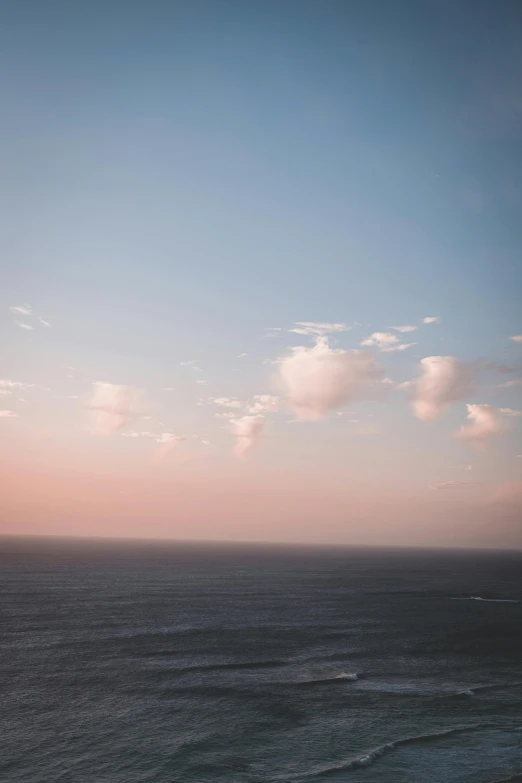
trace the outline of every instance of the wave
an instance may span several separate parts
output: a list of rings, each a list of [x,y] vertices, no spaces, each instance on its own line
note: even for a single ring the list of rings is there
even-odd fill
[[[517,773],[512,776],[506,778],[498,779],[494,781],[491,781],[491,783],[522,783],[522,771],[521,773]]]
[[[359,675],[356,673],[345,673],[343,672],[339,674],[327,677],[301,681],[294,683],[299,686],[311,686],[337,683],[340,681],[355,681],[359,679]]]
[[[497,724],[473,724],[468,726],[457,727],[428,733],[405,737],[376,747],[364,753],[352,758],[328,765],[317,766],[301,773],[294,773],[278,777],[277,780],[295,780],[326,776],[334,773],[371,765],[385,754],[399,747],[421,743],[436,741],[441,738],[469,732],[484,730],[493,728],[500,729]],[[502,780],[497,783],[504,783]]]
[[[517,599],[503,599],[485,598],[477,596],[469,596],[467,597],[451,597],[450,600],[462,600],[460,601],[469,600],[483,602],[506,603],[515,603],[517,604],[521,602]]]

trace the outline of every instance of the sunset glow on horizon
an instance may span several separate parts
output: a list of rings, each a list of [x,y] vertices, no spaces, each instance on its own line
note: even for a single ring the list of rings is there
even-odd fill
[[[279,4],[201,3],[156,4],[162,24],[141,3],[127,3],[123,20],[114,6],[93,2],[83,15],[71,14],[66,3],[34,8],[30,17],[12,5],[1,33],[3,58],[16,83],[4,84],[2,262],[0,381],[1,535],[50,535],[350,544],[522,548],[522,294],[520,168],[521,125],[519,71],[521,49],[488,41],[496,56],[492,77],[484,73],[481,55],[491,22],[480,13],[475,38],[463,49],[457,31],[468,28],[467,10],[440,10],[452,18],[452,35],[427,12],[407,34],[392,13],[384,19],[367,4]],[[445,90],[447,62],[461,77]],[[433,92],[422,89],[429,71]]]

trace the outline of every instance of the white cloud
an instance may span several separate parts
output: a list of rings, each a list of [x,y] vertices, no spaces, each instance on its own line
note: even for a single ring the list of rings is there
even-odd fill
[[[120,433],[124,436],[132,438],[147,437],[155,437],[157,436],[153,433],[146,431],[138,431],[130,430],[132,431]]]
[[[431,489],[440,490],[452,490],[456,489],[473,487],[478,485],[478,482],[460,481],[446,481],[433,485],[429,485]]]
[[[33,388],[35,384],[28,384],[21,382],[8,379],[0,379],[0,388],[5,389],[15,389],[13,388],[22,389]]]
[[[201,366],[200,368],[199,365],[199,360],[191,359],[191,360],[180,362],[180,366],[187,367],[188,367],[193,370],[198,372],[202,372]]]
[[[27,330],[33,330],[34,328],[33,326],[23,322],[17,321],[15,321],[15,325],[16,325],[20,328]]]
[[[247,356],[249,354],[245,353],[241,353],[237,358],[243,358]]]
[[[515,379],[513,380],[507,381],[503,383],[498,385],[497,388],[510,388],[515,387],[522,386],[522,379]]]
[[[41,324],[47,327],[51,327],[51,324],[41,316],[33,312],[32,307],[27,304],[22,306],[10,306],[9,310],[14,313],[36,318]],[[21,323],[17,321],[14,322],[22,328],[31,329],[31,331],[34,327],[30,325]]]
[[[380,381],[383,375],[371,353],[358,350],[331,349],[326,338],[320,337],[313,348],[297,347],[288,355],[279,360],[279,379],[290,405],[299,418],[313,420],[322,419],[331,411],[348,401],[363,397],[368,394],[369,388]]]
[[[440,320],[440,318],[439,317],[431,316],[430,317],[426,317],[423,319],[423,323],[426,324],[438,323]]]
[[[463,399],[473,394],[473,381],[476,370],[473,366],[464,364],[450,356],[432,356],[421,359],[421,374],[415,384],[414,410],[416,417],[422,421],[429,422],[439,417],[452,403]]]
[[[279,410],[280,404],[280,398],[272,395],[265,394],[263,395],[254,395],[253,402],[247,405],[247,411],[250,413],[275,412]]]
[[[227,411],[223,412],[218,412],[213,415],[217,418],[231,419],[237,416],[237,413],[234,413],[230,411]]]
[[[361,342],[361,346],[376,346],[382,349],[398,343],[399,339],[397,336],[389,332],[375,332]]]
[[[243,402],[236,398],[224,397],[219,398],[211,398],[211,402],[218,406],[230,408],[243,408]]]
[[[246,459],[250,451],[256,446],[265,426],[265,417],[259,414],[257,415],[249,415],[239,418],[230,420],[232,431],[236,438],[236,444],[234,450],[235,455],[242,459]]]
[[[521,417],[522,415],[522,411],[509,408],[501,408],[499,409],[501,413],[510,417]]]
[[[389,327],[401,333],[409,333],[417,330],[418,327],[414,325],[405,325],[401,326],[395,326]]]
[[[501,410],[490,405],[484,404],[467,404],[468,415],[467,418],[472,423],[463,425],[456,434],[456,437],[480,448],[484,448],[488,440],[501,434],[507,429]]]
[[[400,343],[399,338],[390,332],[375,332],[366,338],[361,342],[361,346],[374,346],[379,348],[382,352],[387,353],[406,350],[416,344],[415,342],[409,343]]]
[[[311,322],[295,322],[295,326],[287,331],[303,335],[322,336],[332,333],[336,333],[349,331],[351,327],[344,323],[333,323]]]
[[[141,393],[132,387],[104,382],[94,382],[91,402],[87,405],[94,413],[96,430],[101,433],[108,433],[116,431],[124,427],[138,412],[136,407]]]
[[[155,436],[156,442],[166,444],[172,444],[177,442],[181,442],[186,440],[186,436],[178,436],[171,433],[162,433],[161,435]]]
[[[515,335],[510,337],[509,339],[513,341],[518,343],[518,342],[522,343],[522,334],[518,335]]]
[[[13,418],[18,416],[18,414],[10,410],[0,410],[0,418]]]
[[[208,385],[208,381],[206,380],[196,380],[196,383],[200,385]]]

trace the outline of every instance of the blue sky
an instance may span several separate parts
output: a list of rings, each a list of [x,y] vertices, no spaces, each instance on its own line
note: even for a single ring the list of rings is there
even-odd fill
[[[215,421],[197,424],[193,386],[180,362],[198,358],[211,394],[241,397],[274,391],[266,364],[301,338],[285,333],[267,338],[265,327],[290,328],[297,320],[350,324],[351,332],[333,337],[347,350],[372,332],[387,332],[394,324],[419,324],[429,314],[440,318],[438,325],[421,327],[411,350],[380,357],[395,382],[411,380],[423,356],[451,355],[462,361],[490,360],[517,368],[521,360],[520,345],[508,339],[522,332],[522,11],[516,2],[16,2],[3,9],[0,33],[2,121],[0,129],[1,219],[6,376],[55,388],[81,398],[88,378],[151,389],[159,417],[171,416],[172,426],[215,427]],[[441,426],[448,437],[465,419],[465,401],[520,408],[520,387],[497,392],[503,377],[486,379],[473,400],[464,400]],[[316,458],[342,435],[327,422],[310,432],[298,425],[287,460]],[[381,407],[393,427],[401,421],[402,449],[415,450],[421,427],[402,401]],[[20,330],[7,307],[27,302],[52,322],[52,330]],[[423,429],[427,455],[437,449],[439,462],[450,461],[461,446]],[[496,456],[494,471],[512,481],[517,477],[510,434]],[[163,386],[177,387],[176,411],[157,393]]]

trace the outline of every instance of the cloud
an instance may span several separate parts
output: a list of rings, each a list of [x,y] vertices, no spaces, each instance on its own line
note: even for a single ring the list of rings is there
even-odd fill
[[[421,359],[421,374],[415,383],[415,394],[413,406],[416,417],[422,421],[429,422],[434,420],[447,410],[451,403],[464,399],[473,393],[473,382],[476,371],[474,366],[465,364],[450,356],[432,356]]]
[[[389,332],[375,332],[361,342],[361,346],[376,346],[382,349],[399,342],[399,338],[395,335]]]
[[[219,398],[211,398],[211,402],[212,402],[216,405],[223,407],[232,408],[243,408],[243,402],[236,398],[224,397]]]
[[[367,396],[370,387],[380,381],[383,375],[372,354],[366,351],[333,349],[329,346],[327,338],[320,337],[313,348],[297,347],[287,356],[279,360],[279,380],[290,405],[298,417],[302,419],[315,420],[322,419],[331,411],[348,401]]]
[[[446,481],[433,485],[429,485],[431,489],[440,490],[451,490],[465,488],[473,487],[478,485],[478,482],[464,481]]]
[[[501,408],[499,409],[501,413],[510,417],[521,417],[522,415],[522,411],[509,408]]]
[[[287,331],[303,335],[322,336],[332,333],[336,333],[349,331],[351,327],[344,323],[333,323],[311,322],[295,322],[295,326]]]
[[[36,318],[41,324],[47,327],[51,327],[51,324],[41,316],[33,312],[32,307],[28,304],[20,306],[10,306],[9,310],[14,313]],[[19,327],[33,330],[33,326],[15,321],[16,325],[21,326]]]
[[[180,366],[187,367],[188,367],[198,372],[202,372],[202,370],[199,366],[198,362],[200,361],[198,360],[193,359],[186,361],[180,362]]]
[[[426,317],[423,319],[423,323],[426,324],[438,323],[440,320],[440,318],[439,317],[431,316],[430,317]]]
[[[20,328],[27,330],[33,330],[34,328],[33,326],[23,322],[17,321],[15,321],[15,325],[16,325]]]
[[[456,437],[480,448],[484,448],[488,440],[501,434],[507,429],[501,410],[490,405],[484,404],[467,404],[468,415],[467,417],[471,423],[463,425],[456,434]]]
[[[515,335],[510,337],[509,339],[513,341],[518,343],[522,343],[522,334],[518,335]]]
[[[171,433],[163,433],[159,436],[155,436],[154,435],[156,442],[166,444],[172,444],[176,442],[181,442],[187,440],[186,436],[178,436]]]
[[[513,380],[507,381],[503,383],[498,385],[497,388],[510,388],[515,387],[522,386],[522,379],[515,379]]]
[[[100,433],[108,433],[116,431],[124,427],[138,412],[136,407],[141,393],[133,387],[103,382],[95,382],[91,401],[87,406],[94,412],[96,430]]]
[[[217,418],[231,419],[237,416],[237,414],[230,411],[227,411],[223,412],[218,412],[213,415]]]
[[[417,330],[418,327],[414,325],[405,325],[401,326],[395,326],[389,327],[401,333],[409,333]]]
[[[21,382],[8,379],[0,379],[0,389],[22,389],[33,388],[35,384],[28,384]]]
[[[252,403],[247,405],[247,411],[251,413],[274,412],[278,411],[281,403],[280,398],[272,395],[265,394],[263,395],[254,395]]]
[[[138,431],[130,430],[132,431],[120,433],[124,436],[132,438],[147,437],[155,438],[156,436],[155,434],[147,431]]]
[[[10,410],[0,410],[0,418],[11,418],[18,417],[18,414]]]
[[[243,358],[247,356],[249,354],[245,353],[241,353],[237,358]]]
[[[246,459],[251,450],[256,446],[265,426],[265,417],[259,414],[257,415],[249,415],[239,418],[230,420],[232,431],[236,438],[236,444],[234,448],[234,454],[241,459]]]
[[[374,346],[379,348],[381,352],[386,353],[405,350],[416,344],[415,342],[409,343],[400,343],[399,338],[395,335],[389,332],[375,332],[366,338],[361,342],[361,346]]]
[[[200,385],[208,385],[208,381],[206,380],[196,380],[196,383]]]

